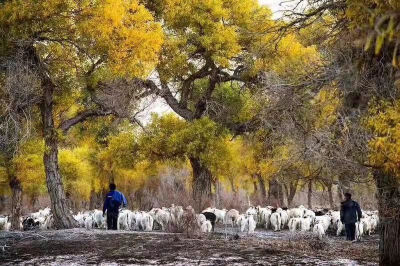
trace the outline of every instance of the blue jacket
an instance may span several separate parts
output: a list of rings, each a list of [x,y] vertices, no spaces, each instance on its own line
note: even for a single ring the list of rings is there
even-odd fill
[[[350,224],[355,223],[361,219],[362,215],[362,213],[359,205],[356,201],[350,200],[341,203],[340,218],[342,223],[345,224]]]
[[[116,190],[112,191],[110,191],[106,196],[106,198],[103,207],[103,215],[107,209],[108,212],[118,212],[119,206],[122,205],[123,205],[123,207],[127,206],[127,201],[124,195],[120,192]]]

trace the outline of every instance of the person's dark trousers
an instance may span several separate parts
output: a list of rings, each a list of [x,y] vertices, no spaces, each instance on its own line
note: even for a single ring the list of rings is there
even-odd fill
[[[107,226],[108,230],[117,230],[118,216],[118,212],[108,212],[107,210]]]
[[[349,241],[355,240],[355,230],[356,228],[355,223],[351,223],[349,224],[345,224],[346,238],[346,240],[351,240]]]

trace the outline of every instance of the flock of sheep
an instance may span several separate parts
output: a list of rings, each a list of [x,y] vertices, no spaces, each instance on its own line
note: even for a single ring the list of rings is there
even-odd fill
[[[125,209],[121,210],[118,219],[118,230],[152,231],[156,228],[165,231],[167,226],[181,223],[183,219],[189,215],[193,216],[198,229],[202,232],[212,232],[216,223],[233,227],[242,232],[253,233],[257,227],[278,231],[288,229],[293,232],[298,231],[306,232],[311,231],[316,234],[321,238],[329,231],[333,232],[337,235],[341,235],[344,231],[344,226],[340,220],[340,212],[331,210],[323,209],[313,211],[301,206],[289,209],[266,207],[250,207],[245,213],[241,214],[237,210],[233,209],[229,210],[213,208],[207,208],[199,214],[195,214],[194,209],[190,206],[184,209],[182,206],[172,206],[168,208],[154,208],[148,212],[142,211],[132,211]],[[43,230],[55,228],[50,208],[46,208],[21,218],[21,227],[25,230],[39,229]],[[78,212],[74,217],[81,228],[91,229],[95,228],[106,229],[106,219],[100,210]],[[359,238],[365,234],[370,234],[375,232],[379,224],[379,217],[377,211],[363,211],[362,217],[356,225],[356,237]],[[9,230],[11,225],[7,217],[0,217],[0,230]]]

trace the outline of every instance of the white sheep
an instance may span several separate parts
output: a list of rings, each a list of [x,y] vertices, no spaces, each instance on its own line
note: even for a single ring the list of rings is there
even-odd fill
[[[257,221],[259,220],[258,216],[258,212],[256,207],[251,206],[251,207],[248,208],[245,213],[247,215],[252,215],[254,220]]]
[[[363,226],[363,230],[364,234],[366,234],[370,235],[372,230],[372,219],[371,217],[367,217],[365,218],[361,218],[361,219]]]
[[[331,217],[327,215],[324,215],[320,216],[316,216],[314,220],[314,224],[318,224],[318,223],[322,224],[322,225],[324,229],[324,231],[327,231],[331,223]]]
[[[206,233],[207,233],[212,231],[212,225],[210,221],[206,220],[204,221],[203,221],[200,227],[201,232]]]
[[[142,230],[145,231],[152,231],[153,227],[153,223],[154,221],[150,214],[149,214],[145,212],[141,212],[141,219],[139,223]]]
[[[304,211],[303,217],[306,218],[308,217],[311,218],[312,222],[316,216],[314,211],[306,209]]]
[[[129,230],[130,228],[129,224],[131,223],[129,221],[130,211],[124,210],[119,213],[117,223],[117,229],[120,230]]]
[[[226,214],[227,212],[227,210],[225,209],[219,210],[221,209],[214,209],[214,213],[216,216],[216,222],[223,223],[224,223]]]
[[[8,222],[8,217],[6,216],[4,217],[0,217],[0,230],[5,230],[6,225]]]
[[[240,227],[240,231],[243,232],[247,231],[249,233],[254,233],[254,231],[256,227],[256,222],[254,219],[253,215],[240,215],[238,222]]]
[[[165,230],[167,225],[170,223],[171,219],[171,213],[165,210],[157,208],[153,208],[149,213],[151,215],[155,222],[156,222],[161,226],[161,230]]]
[[[92,216],[91,215],[89,216],[85,219],[85,228],[88,229],[93,229],[94,225],[94,220]]]
[[[204,222],[207,221],[207,220],[204,214],[196,214],[196,216],[197,222],[199,227],[201,227]]]
[[[140,226],[141,226],[142,215],[141,212],[135,211],[133,212],[131,212],[128,216],[130,228],[130,230],[134,230],[137,231],[141,230]]]
[[[300,225],[301,231],[306,232],[306,231],[310,231],[311,229],[312,218],[310,217],[304,217],[306,218],[301,218],[301,222]]]
[[[344,224],[339,220],[341,219],[337,220],[336,225],[336,235],[339,236],[342,234],[345,228]]]
[[[248,228],[248,233],[254,233],[254,232],[256,228],[256,222],[253,217],[254,216],[249,216],[247,220]]]
[[[355,233],[356,240],[361,240],[361,239],[364,234],[364,225],[363,221],[362,221],[355,223],[356,228],[355,229],[356,232]]]
[[[40,224],[39,228],[42,230],[46,230],[53,229],[54,227],[54,223],[53,214],[52,216],[51,214],[47,216],[44,220],[45,221],[40,221],[39,220]]]
[[[257,207],[258,216],[258,220],[257,223],[261,226],[262,226],[266,229],[268,229],[270,226],[270,217],[272,213],[271,209],[267,208],[265,208]]]
[[[278,208],[277,211],[280,214],[281,218],[281,229],[283,229],[288,226],[289,217],[287,213],[287,211],[283,210],[280,208]]]
[[[317,234],[319,239],[322,239],[325,234],[325,232],[323,224],[320,222],[319,222],[315,224],[313,228],[313,233]]]
[[[11,227],[11,222],[7,222],[4,227],[4,231],[10,231]],[[22,227],[23,226],[19,227],[22,228]]]
[[[270,219],[271,226],[274,231],[280,231],[281,229],[281,217],[279,213],[277,212],[275,212],[271,214]]]
[[[169,209],[170,215],[171,213],[171,218],[172,222],[177,223],[179,223],[184,213],[183,207],[181,206],[175,206],[173,203]]]
[[[240,214],[239,211],[235,210],[236,209],[232,209],[228,211],[225,216],[225,224],[230,225],[233,227],[237,225],[237,221],[239,217]]]
[[[297,207],[299,208],[293,208],[288,211],[289,218],[300,218],[304,216],[305,209],[302,205],[301,207],[303,208]]]
[[[288,226],[290,231],[293,232],[297,230],[300,227],[301,223],[301,219],[303,218],[299,218],[298,217],[294,218],[291,218],[289,221]]]
[[[93,219],[95,227],[105,229],[106,227],[106,220],[104,216],[103,217],[103,212],[99,210],[94,210],[92,214]]]
[[[73,216],[76,221],[78,222],[78,226],[84,228],[85,226],[85,218],[86,218],[84,214],[80,212],[77,212],[79,213]]]

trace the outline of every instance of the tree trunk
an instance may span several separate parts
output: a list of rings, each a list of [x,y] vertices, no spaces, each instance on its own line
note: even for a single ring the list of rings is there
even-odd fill
[[[265,185],[265,182],[261,174],[257,173],[259,174],[256,174],[257,179],[258,179],[260,190],[261,197],[262,199],[262,203],[265,204],[267,199],[267,193]]]
[[[45,150],[43,159],[45,168],[46,178],[48,191],[51,201],[51,207],[54,219],[55,227],[59,229],[70,228],[77,227],[77,223],[73,217],[69,210],[65,193],[59,169],[58,158],[58,148],[57,133],[55,129],[53,117],[53,97],[54,89],[52,84],[48,81],[43,81],[43,91],[44,95],[42,104],[41,105],[41,110],[43,133],[45,144]]]
[[[37,197],[39,197],[35,194],[32,194],[30,197],[30,203],[29,203],[32,210],[36,209],[35,208],[36,203],[37,201]]]
[[[193,192],[193,198],[198,206],[196,206],[198,210],[202,210],[206,205],[210,203],[211,199],[212,175],[210,170],[205,166],[201,162],[198,158],[191,157],[190,160],[193,172],[193,182],[192,186]]]
[[[237,193],[237,191],[234,183],[234,179],[232,177],[230,178],[229,179],[230,183],[233,194],[236,195]]]
[[[374,175],[377,187],[378,205],[381,229],[380,232],[380,243],[379,247],[380,265],[398,265],[400,261],[400,185],[396,176],[390,174],[386,174],[381,170],[375,170]]]
[[[0,195],[0,212],[2,212],[5,208],[5,201],[6,199],[4,195]]]
[[[294,181],[291,181],[289,185],[290,186],[285,186],[287,194],[287,200],[288,206],[286,206],[290,208],[293,207],[292,205],[294,197],[297,191],[298,181],[298,180]]]
[[[215,207],[219,208],[220,206],[221,189],[221,185],[218,180],[215,183]]]
[[[271,179],[269,182],[268,200],[270,204],[277,206],[275,207],[280,207],[284,205],[283,198],[283,192],[282,185],[275,179]]]
[[[95,191],[93,189],[91,192],[89,204],[89,209],[92,210],[96,208],[97,199],[97,195]]]
[[[311,209],[312,209],[312,191],[313,193],[312,188],[312,183],[311,179],[308,183],[308,192],[307,196],[308,200],[308,208]]]
[[[19,179],[15,177],[13,177],[10,182],[9,184],[12,191],[11,210],[11,230],[20,230],[20,220],[22,209],[22,188],[21,183]]]
[[[333,195],[332,188],[332,184],[328,184],[327,187],[329,200],[330,208],[333,210],[335,208],[334,204]]]

